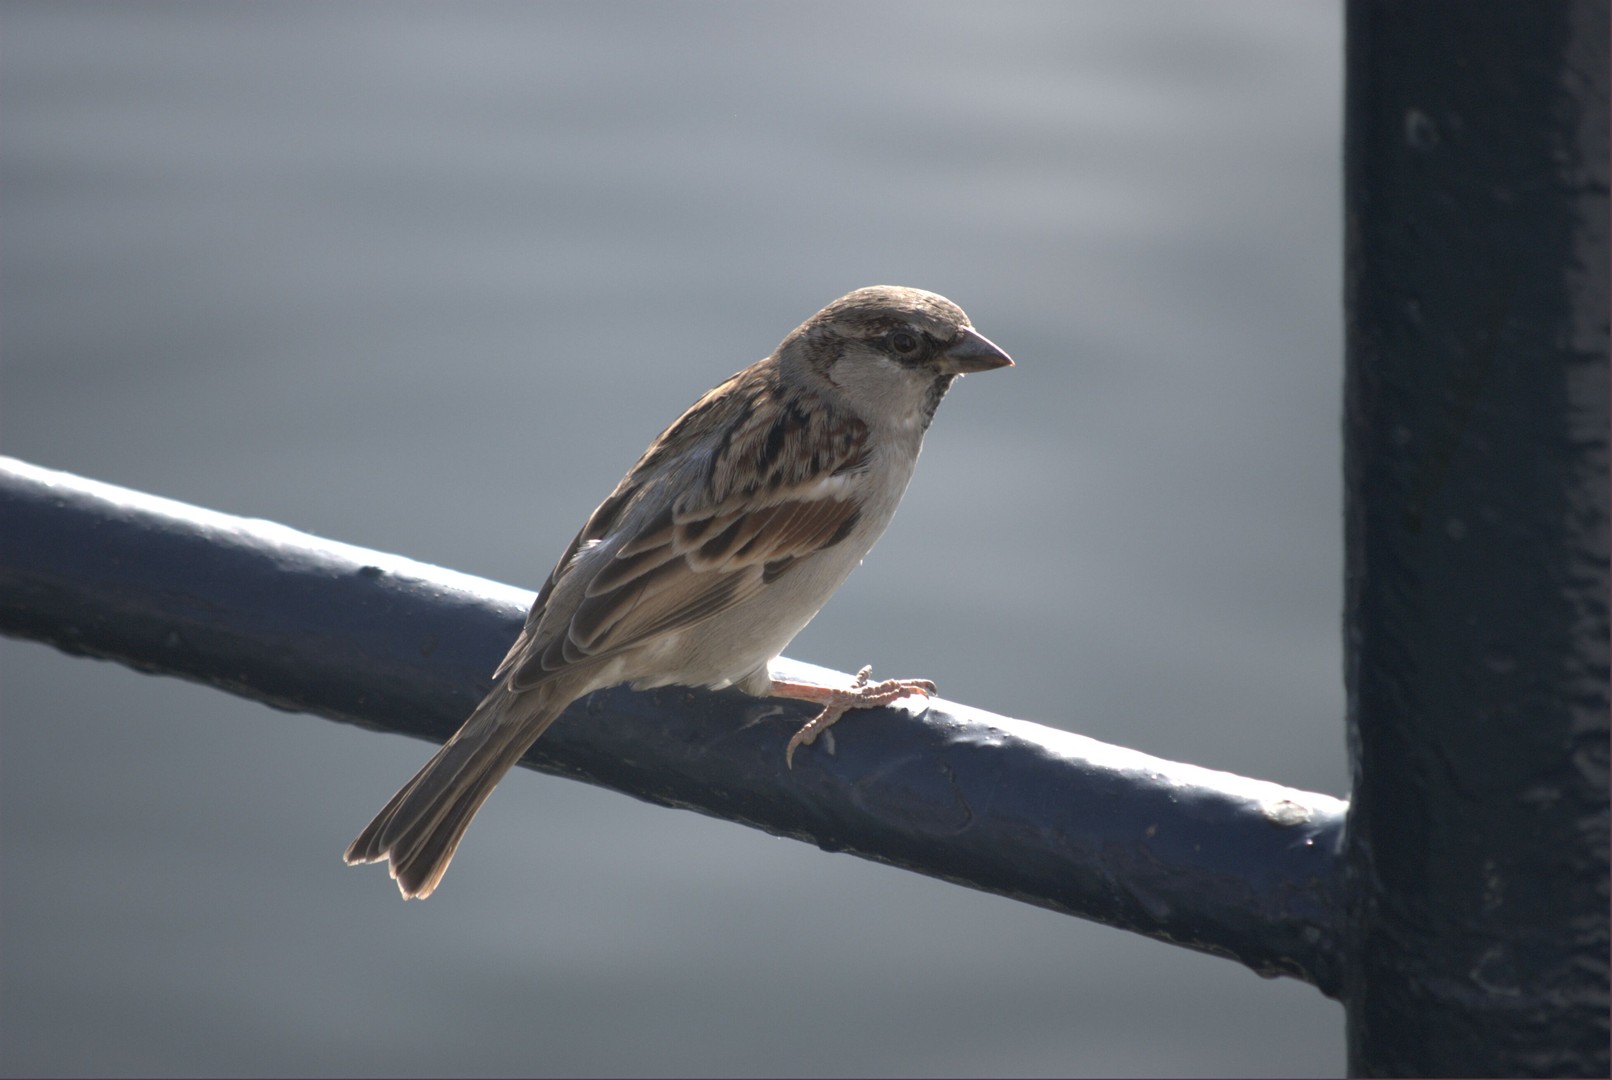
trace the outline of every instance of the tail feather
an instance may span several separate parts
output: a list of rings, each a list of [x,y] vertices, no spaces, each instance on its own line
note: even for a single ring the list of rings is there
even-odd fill
[[[471,820],[497,784],[561,711],[542,703],[532,715],[512,716],[511,701],[489,699],[411,780],[400,789],[345,851],[344,860],[349,864],[388,861],[390,872],[405,899],[428,897],[439,884]]]

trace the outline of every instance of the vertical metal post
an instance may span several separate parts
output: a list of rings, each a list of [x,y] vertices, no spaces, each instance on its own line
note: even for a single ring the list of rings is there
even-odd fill
[[[1608,7],[1605,0],[1421,3],[1351,0],[1347,15],[1346,672],[1354,785],[1347,844],[1350,903],[1345,989],[1352,1075],[1538,1076],[1608,1074]]]

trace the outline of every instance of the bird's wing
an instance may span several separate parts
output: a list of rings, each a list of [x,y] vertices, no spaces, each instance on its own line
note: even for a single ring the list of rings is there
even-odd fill
[[[565,670],[601,661],[661,635],[711,618],[752,597],[802,559],[843,541],[860,517],[859,501],[847,497],[867,462],[867,428],[861,421],[825,403],[808,410],[782,392],[771,369],[757,364],[705,395],[656,441],[580,531],[541,590],[521,634],[496,673],[515,691],[529,689]],[[578,558],[601,542],[614,545],[614,555],[603,562]],[[682,490],[668,491],[667,476],[693,476]],[[586,582],[568,580],[578,573],[592,575]],[[650,499],[664,503],[657,512],[646,504]]]

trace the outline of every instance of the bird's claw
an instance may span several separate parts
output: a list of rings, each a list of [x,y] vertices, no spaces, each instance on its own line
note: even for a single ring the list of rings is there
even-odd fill
[[[911,694],[919,694],[927,698],[937,693],[937,685],[930,679],[892,679],[870,684],[872,666],[868,665],[859,670],[850,689],[829,691],[823,709],[793,735],[785,748],[786,768],[792,769],[793,752],[799,747],[812,745],[820,735],[851,710],[883,706]]]

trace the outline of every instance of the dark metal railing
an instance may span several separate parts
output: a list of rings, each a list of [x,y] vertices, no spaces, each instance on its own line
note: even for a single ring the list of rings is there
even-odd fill
[[[601,785],[659,804],[690,809],[1238,960],[1262,974],[1297,976],[1335,994],[1341,974],[1338,960],[1340,843],[1345,804],[1330,797],[1150,757],[1068,733],[938,700],[924,717],[887,709],[857,717],[856,735],[784,765],[783,746],[810,706],[670,687],[656,692],[604,691],[581,700],[538,742],[523,764]],[[151,672],[186,677],[283,708],[440,741],[452,733],[486,689],[490,672],[520,627],[531,594],[412,561],[317,538],[272,523],[232,517],[0,458],[0,630]]]

